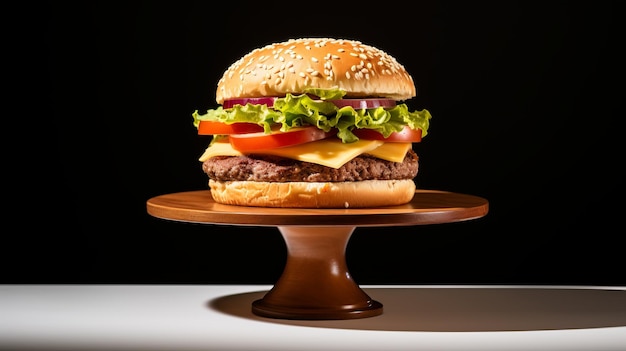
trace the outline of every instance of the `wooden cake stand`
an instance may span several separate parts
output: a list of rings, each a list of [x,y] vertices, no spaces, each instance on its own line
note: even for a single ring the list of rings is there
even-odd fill
[[[488,201],[482,197],[449,192],[430,190],[418,190],[410,203],[398,206],[360,209],[293,209],[234,206],[219,204],[213,200],[209,190],[201,190],[156,196],[147,201],[147,212],[154,217],[170,220],[195,223],[248,226],[276,226],[287,244],[287,260],[282,274],[272,288],[263,298],[252,303],[252,312],[257,315],[271,318],[311,320],[316,319],[349,319],[370,317],[382,314],[384,308],[380,302],[372,300],[351,277],[346,264],[345,254],[348,241],[357,226],[407,226],[455,222],[480,218],[488,213]]]

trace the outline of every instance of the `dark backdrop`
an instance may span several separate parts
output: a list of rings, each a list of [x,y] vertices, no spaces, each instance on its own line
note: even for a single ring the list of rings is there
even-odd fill
[[[208,143],[193,127],[191,112],[215,107],[215,86],[224,69],[255,47],[291,38],[311,36],[357,39],[387,51],[401,62],[413,76],[419,95],[407,103],[414,109],[427,108],[432,114],[430,134],[414,147],[420,156],[420,170],[416,180],[419,187],[479,195],[491,201],[488,216],[468,222],[412,227],[356,228],[346,251],[349,268],[358,284],[626,284],[622,251],[624,178],[621,130],[623,93],[622,62],[617,56],[623,41],[617,32],[618,10],[611,2],[576,3],[553,1],[534,5],[527,2],[416,2],[409,9],[388,3],[353,6],[352,2],[267,4],[239,2],[218,8],[204,2],[131,2],[124,6],[92,1],[80,6],[52,4],[37,9],[38,17],[22,22],[24,26],[37,25],[36,40],[22,45],[17,65],[6,68],[18,73],[19,89],[27,98],[17,109],[21,127],[5,131],[5,138],[26,134],[20,143],[11,142],[4,151],[19,161],[19,170],[6,168],[10,178],[5,197],[13,205],[4,211],[3,283],[275,283],[284,265],[287,250],[277,229],[189,224],[156,219],[146,214],[146,200],[159,194],[208,188],[198,158]]]

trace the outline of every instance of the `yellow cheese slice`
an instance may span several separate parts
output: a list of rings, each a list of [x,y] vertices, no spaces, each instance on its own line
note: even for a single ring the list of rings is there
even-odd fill
[[[364,153],[383,159],[395,162],[402,162],[406,153],[411,146],[411,143],[387,143],[377,140],[360,140],[354,143],[348,144],[344,144],[338,139],[325,139],[323,140],[287,147],[265,150],[259,150],[258,153],[279,156],[322,165],[334,168],[339,168],[352,159]],[[244,154],[236,150],[227,142],[218,142],[210,145],[199,159],[199,161],[203,162],[212,157],[219,156],[239,156]]]
[[[220,156],[240,156],[244,154],[234,149],[229,142],[215,142],[210,145],[199,159],[199,161],[203,162],[213,157]]]
[[[412,143],[389,142],[382,145],[374,149],[367,152],[367,154],[371,155],[378,158],[394,162],[403,162],[406,154],[412,147]]]
[[[375,140],[360,140],[353,143],[347,144],[336,138],[331,138],[319,141],[302,144],[294,146],[263,150],[263,154],[267,154],[285,157],[307,162],[314,163],[334,168],[339,168],[347,162],[363,153],[368,152],[384,144],[384,142]]]

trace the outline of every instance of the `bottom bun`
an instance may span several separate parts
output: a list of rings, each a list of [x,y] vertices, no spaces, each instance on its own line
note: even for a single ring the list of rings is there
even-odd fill
[[[273,182],[231,181],[221,182],[210,179],[209,185],[214,201],[218,203],[232,205],[264,207],[295,208],[358,208],[388,206],[405,204],[411,201],[415,193],[416,187],[413,180],[372,180],[352,182]]]

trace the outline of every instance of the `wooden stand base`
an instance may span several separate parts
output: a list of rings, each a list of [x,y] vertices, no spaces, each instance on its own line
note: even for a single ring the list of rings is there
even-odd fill
[[[346,265],[345,252],[348,241],[355,228],[351,227],[278,227],[287,245],[288,255],[283,273],[272,289],[261,299],[253,302],[252,309],[254,314],[267,317],[289,319],[346,319],[370,317],[382,314],[383,310],[382,304],[371,299],[353,280]]]
[[[348,240],[357,226],[399,226],[447,223],[479,218],[488,213],[488,200],[476,196],[440,191],[419,189],[412,201],[404,205],[379,208],[327,209],[272,208],[233,206],[216,203],[212,198],[209,190],[164,194],[147,200],[147,213],[158,218],[195,223],[234,225],[273,226],[279,229],[287,245],[288,253],[286,265],[280,278],[264,297],[252,303],[252,312],[260,316],[285,319],[352,319],[376,316],[384,313],[382,304],[371,299],[355,282],[348,271],[345,256]]]

